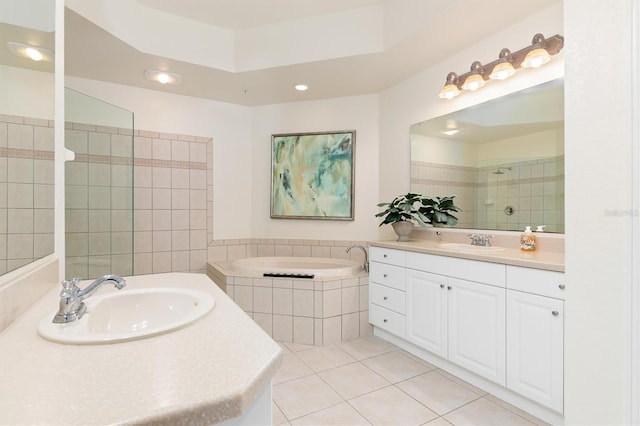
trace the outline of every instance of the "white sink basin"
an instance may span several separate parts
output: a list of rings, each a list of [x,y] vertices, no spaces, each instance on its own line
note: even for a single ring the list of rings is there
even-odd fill
[[[495,247],[475,246],[470,244],[450,243],[444,243],[439,245],[439,248],[450,250],[465,252],[470,253],[481,253],[500,252],[506,249],[502,247]]]
[[[103,295],[92,296],[86,299],[87,311],[81,319],[67,324],[52,324],[53,313],[42,319],[39,324],[38,331],[41,336],[52,341],[69,344],[92,344],[113,343],[145,338],[173,331],[191,324],[209,312],[215,306],[215,300],[210,294],[195,290],[175,288],[154,288],[150,289],[124,290]]]

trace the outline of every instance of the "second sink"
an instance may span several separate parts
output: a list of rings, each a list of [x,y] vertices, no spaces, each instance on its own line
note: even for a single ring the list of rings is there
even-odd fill
[[[502,247],[495,247],[477,246],[469,244],[453,243],[443,243],[439,245],[439,248],[450,250],[466,252],[475,253],[479,253],[500,252],[506,249]]]
[[[153,289],[125,290],[114,293],[96,296],[86,299],[87,311],[81,319],[65,324],[53,324],[50,315],[42,319],[38,329],[39,334],[46,339],[61,343],[76,344],[91,344],[112,343],[144,338],[172,331],[190,324],[209,312],[215,306],[215,300],[210,294],[200,291],[178,288],[151,288]]]

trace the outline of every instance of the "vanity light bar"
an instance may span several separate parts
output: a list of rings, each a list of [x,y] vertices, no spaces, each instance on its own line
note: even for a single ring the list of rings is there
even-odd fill
[[[500,80],[508,78],[515,74],[515,70],[522,67],[536,68],[545,64],[551,60],[551,56],[556,54],[564,47],[564,37],[556,35],[546,39],[541,33],[534,35],[531,45],[512,53],[509,49],[504,48],[500,51],[499,58],[483,66],[478,60],[473,62],[469,71],[461,75],[451,72],[447,75],[445,83],[439,94],[439,98],[451,99],[459,95],[462,89],[473,91],[483,87],[487,79]]]

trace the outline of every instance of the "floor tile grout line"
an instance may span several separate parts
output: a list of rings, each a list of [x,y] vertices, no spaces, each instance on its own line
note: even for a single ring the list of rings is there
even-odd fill
[[[350,402],[350,401],[392,386],[437,416],[426,423],[428,423],[437,419],[450,423],[444,416],[448,415],[462,408],[482,399],[501,409],[503,409],[533,425],[545,424],[537,422],[535,417],[525,412],[521,413],[517,411],[517,407],[512,407],[507,403],[503,405],[493,400],[503,401],[496,396],[477,387],[438,367],[431,364],[420,363],[427,371],[403,379],[396,382],[391,381],[367,365],[365,361],[396,351],[417,362],[411,354],[400,348],[389,345],[390,350],[370,355],[360,359],[336,343],[325,346],[308,347],[294,352],[287,346],[291,354],[295,355],[296,359],[311,371],[307,374],[277,384],[286,383],[306,377],[315,375],[333,391],[338,395],[341,401],[323,408],[310,412],[295,418],[289,419],[281,408],[273,401],[288,423],[298,419],[338,405],[345,402],[368,422],[373,423]],[[438,413],[414,397],[403,389],[399,385],[423,375],[434,373],[458,386],[462,387],[477,396],[477,397],[443,414]],[[384,380],[388,384],[384,386],[347,399],[319,374],[350,365],[359,363],[368,370]],[[298,354],[305,351],[320,348],[332,347],[344,353],[354,361],[316,372],[311,365],[303,360]],[[454,380],[450,375],[458,379]]]

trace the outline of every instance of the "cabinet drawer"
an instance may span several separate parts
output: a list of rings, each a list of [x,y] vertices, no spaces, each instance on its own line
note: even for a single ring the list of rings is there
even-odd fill
[[[369,313],[370,323],[375,326],[401,337],[405,338],[405,316],[379,306],[372,304],[370,307]]]
[[[417,270],[426,272],[464,280],[492,285],[505,288],[505,265],[480,261],[456,258],[452,257],[412,252],[406,252],[406,267]]]
[[[564,273],[537,269],[512,266],[507,266],[507,288],[554,298],[563,300],[565,299],[564,282]]]
[[[406,292],[373,283],[370,286],[370,291],[371,303],[381,306],[401,314],[405,314],[405,293]]]
[[[371,261],[384,263],[404,267],[405,265],[405,251],[384,248],[376,247],[370,247],[369,251],[370,259]]]
[[[401,290],[405,290],[405,269],[400,267],[374,262],[370,264],[369,279],[371,283],[376,283]]]

